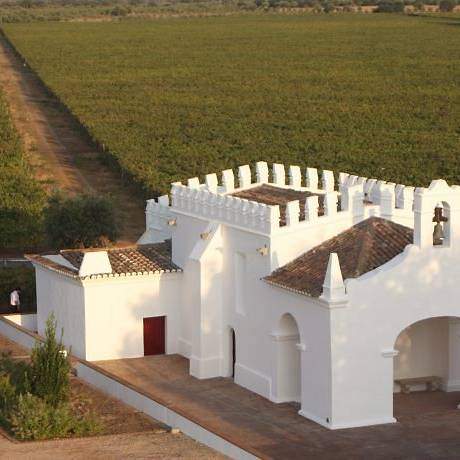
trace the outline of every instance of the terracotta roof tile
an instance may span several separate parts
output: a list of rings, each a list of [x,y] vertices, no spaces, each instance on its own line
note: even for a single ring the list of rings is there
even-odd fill
[[[230,194],[233,196],[268,205],[280,205],[280,224],[285,225],[286,221],[285,217],[286,213],[286,204],[291,201],[299,200],[300,214],[300,220],[305,220],[305,199],[310,196],[319,196],[319,206],[318,215],[324,215],[324,195],[322,194],[283,188],[270,185],[264,184],[259,186]]]
[[[106,249],[112,268],[112,274],[121,274],[159,272],[171,272],[182,271],[179,267],[172,262],[171,255],[171,240],[165,242],[124,248],[112,248]],[[75,249],[77,250],[62,250],[59,254],[75,267],[75,271],[41,255],[31,255],[27,257],[31,260],[60,272],[73,276],[78,276],[78,272],[82,262],[84,254],[87,250]]]
[[[363,221],[334,237],[324,242],[282,267],[278,269],[264,279],[270,283],[315,297],[320,297],[330,253],[338,253],[343,279],[356,278],[386,263],[402,252],[407,245],[413,243],[413,230],[385,219],[372,217]]]

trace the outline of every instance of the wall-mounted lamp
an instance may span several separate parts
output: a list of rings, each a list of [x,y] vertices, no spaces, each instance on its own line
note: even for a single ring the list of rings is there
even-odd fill
[[[177,224],[177,222],[175,218],[171,218],[173,219],[169,219],[167,222],[168,226],[176,226]]]
[[[204,233],[200,233],[200,238],[203,240],[207,240],[209,238],[210,234],[210,232],[202,232]]]
[[[268,249],[267,245],[263,245],[265,246],[256,249],[257,252],[262,256],[267,256],[268,254]]]

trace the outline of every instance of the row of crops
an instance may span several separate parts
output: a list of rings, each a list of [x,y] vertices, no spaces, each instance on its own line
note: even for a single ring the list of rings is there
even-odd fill
[[[7,104],[1,93],[0,95],[0,249],[26,247],[30,247],[41,240],[41,221],[42,211],[45,204],[45,195],[39,184],[33,177],[24,153],[21,142],[13,125]]]
[[[170,182],[258,160],[274,161],[327,168],[409,184],[426,185],[433,178],[441,177],[460,184],[460,19],[456,17],[423,17],[392,15],[348,15],[295,17],[263,15],[102,23],[62,23],[6,24],[4,30],[12,42],[46,83],[80,120],[94,138],[111,152],[121,167],[150,193],[168,191]]]

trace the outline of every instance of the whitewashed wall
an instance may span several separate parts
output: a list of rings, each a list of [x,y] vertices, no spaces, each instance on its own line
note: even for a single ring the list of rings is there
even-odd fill
[[[84,291],[80,281],[78,281],[39,266],[35,264],[36,272],[37,300],[37,329],[39,335],[44,336],[46,321],[53,311],[57,324],[57,333],[59,334],[63,329],[63,342],[66,347],[71,347],[74,355],[80,358],[86,359],[85,333]]]
[[[84,281],[86,312],[85,319],[86,341],[86,357],[87,361],[139,357],[144,356],[143,335],[143,317],[166,316],[166,354],[177,353],[179,349],[181,291],[182,273],[165,273],[151,276],[136,276],[101,279],[89,279]]]
[[[333,415],[331,426],[335,428],[393,422],[393,351],[398,336],[407,327],[427,318],[452,317],[460,316],[460,286],[458,282],[460,278],[459,250],[432,246],[421,249],[412,244],[401,254],[387,264],[359,278],[346,282],[350,305],[332,312],[333,394]],[[451,340],[449,332],[450,347],[449,356],[460,356],[460,339]],[[456,390],[460,376],[450,371],[446,386]],[[442,371],[433,367],[436,356],[428,355],[425,370]],[[441,331],[431,332],[427,339],[434,334],[439,336]],[[409,371],[414,373],[423,370],[419,367]],[[421,339],[419,330],[415,339],[419,343]],[[397,372],[402,372],[400,364]]]
[[[33,332],[37,332],[37,316],[34,312],[29,314],[10,314],[4,315],[7,319]]]

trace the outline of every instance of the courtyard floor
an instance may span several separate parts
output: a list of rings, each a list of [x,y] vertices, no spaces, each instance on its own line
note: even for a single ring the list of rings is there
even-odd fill
[[[460,411],[456,409],[460,399],[460,392],[417,392],[406,395],[401,394],[395,395],[395,415],[400,423],[331,431],[298,415],[296,404],[275,404],[237,385],[229,378],[218,378],[199,380],[188,375],[188,360],[178,355],[163,356],[92,362],[104,373],[133,388],[240,447],[262,458],[304,459],[308,458],[323,459],[456,459],[460,458]]]

